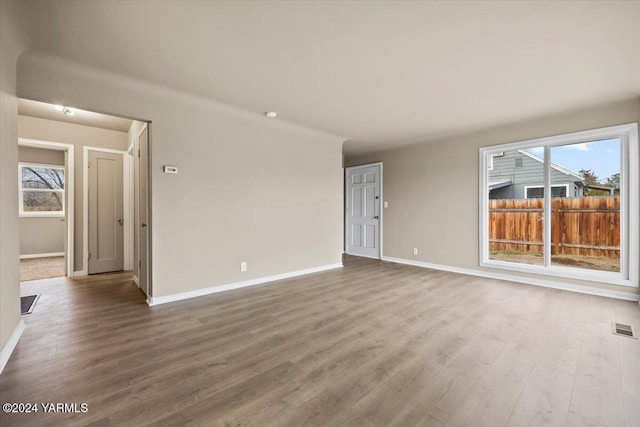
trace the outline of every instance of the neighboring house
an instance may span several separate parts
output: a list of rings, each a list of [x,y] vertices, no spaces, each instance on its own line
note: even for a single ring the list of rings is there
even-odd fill
[[[489,164],[489,199],[516,199],[539,198],[544,197],[544,174],[543,159],[525,150],[516,150],[491,156]],[[583,197],[586,184],[580,175],[551,162],[552,197]]]

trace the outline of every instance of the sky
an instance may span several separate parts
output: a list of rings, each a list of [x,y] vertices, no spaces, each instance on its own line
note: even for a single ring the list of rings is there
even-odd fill
[[[600,182],[603,182],[614,173],[620,173],[620,139],[605,140],[561,146],[551,148],[551,161],[555,164],[563,167],[577,174],[582,169],[590,169],[594,171]],[[542,157],[543,155],[543,147],[527,150],[536,155]]]

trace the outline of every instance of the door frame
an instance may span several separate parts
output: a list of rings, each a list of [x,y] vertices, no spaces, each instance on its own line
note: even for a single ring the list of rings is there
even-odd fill
[[[123,157],[123,218],[126,225],[131,219],[131,214],[128,199],[131,185],[129,172],[131,164],[128,154],[128,150],[119,150],[97,147],[87,146],[83,146],[83,270],[75,275],[82,276],[88,275],[89,234],[89,215],[88,211],[89,205],[89,174],[87,174],[89,158],[89,151],[93,151],[106,153],[121,154]],[[127,261],[127,256],[131,257],[132,253],[128,253],[127,248],[132,238],[131,234],[127,232],[127,226],[123,230],[124,256],[124,265],[131,265],[131,260]]]
[[[65,167],[66,171],[65,182],[65,192],[66,204],[65,209],[66,231],[65,266],[65,277],[72,277],[76,275],[74,261],[74,253],[75,255],[74,242],[75,214],[75,195],[74,191],[75,179],[75,146],[72,144],[43,140],[38,140],[18,137],[18,145],[20,146],[45,149],[65,152]]]
[[[147,196],[147,239],[146,292],[143,290],[147,297],[147,304],[151,305],[150,302],[152,297],[151,292],[151,240],[152,236],[151,227],[151,170],[150,166],[151,152],[151,129],[150,122],[138,120],[142,125],[136,134],[127,151],[132,153],[131,160],[130,180],[131,192],[132,238],[131,242],[132,264],[132,269],[135,273],[135,263],[140,261],[139,218],[136,214],[135,204],[140,201],[136,199],[135,183],[136,171],[140,180],[139,170],[137,171],[135,166],[136,160],[140,158],[139,138],[147,130],[147,172],[146,176]],[[133,279],[139,289],[143,289],[139,277],[134,273]],[[138,252],[135,251],[135,234],[138,234]],[[140,274],[141,265],[139,263],[138,274]],[[140,196],[138,191],[138,198]]]
[[[139,142],[139,137],[146,129],[147,133],[147,150],[146,169],[147,201],[146,205],[147,213],[147,259],[146,272],[147,304],[152,306],[153,278],[153,269],[152,265],[153,259],[153,252],[152,248],[153,236],[153,211],[152,194],[153,190],[152,173],[152,121],[143,121],[144,124],[137,137]]]
[[[348,167],[344,169],[344,191],[345,195],[344,216],[344,253],[354,256],[358,256],[375,259],[383,259],[383,235],[384,213],[384,197],[383,162],[382,161]],[[380,206],[379,210],[380,214],[380,218],[378,230],[379,238],[379,257],[371,257],[363,255],[353,254],[349,254],[347,250],[348,246],[348,227],[349,223],[348,218],[348,213],[347,209],[350,201],[350,193],[348,190],[348,182],[347,177],[349,171],[361,168],[371,167],[374,166],[380,166]]]

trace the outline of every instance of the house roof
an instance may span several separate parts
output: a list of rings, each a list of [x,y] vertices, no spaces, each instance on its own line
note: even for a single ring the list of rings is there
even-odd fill
[[[564,174],[575,177],[579,181],[584,184],[585,182],[583,178],[579,175],[563,167],[552,162],[551,165],[552,168]],[[544,163],[544,159],[525,150],[517,150],[521,153],[541,163]]]
[[[505,180],[501,181],[489,182],[488,185],[490,191],[508,186],[512,184],[512,180]]]

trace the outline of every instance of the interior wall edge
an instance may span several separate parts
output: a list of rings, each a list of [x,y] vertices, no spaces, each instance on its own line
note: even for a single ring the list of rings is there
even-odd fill
[[[0,374],[2,374],[3,370],[11,356],[21,337],[26,327],[24,320],[20,319],[13,332],[0,352]]]

